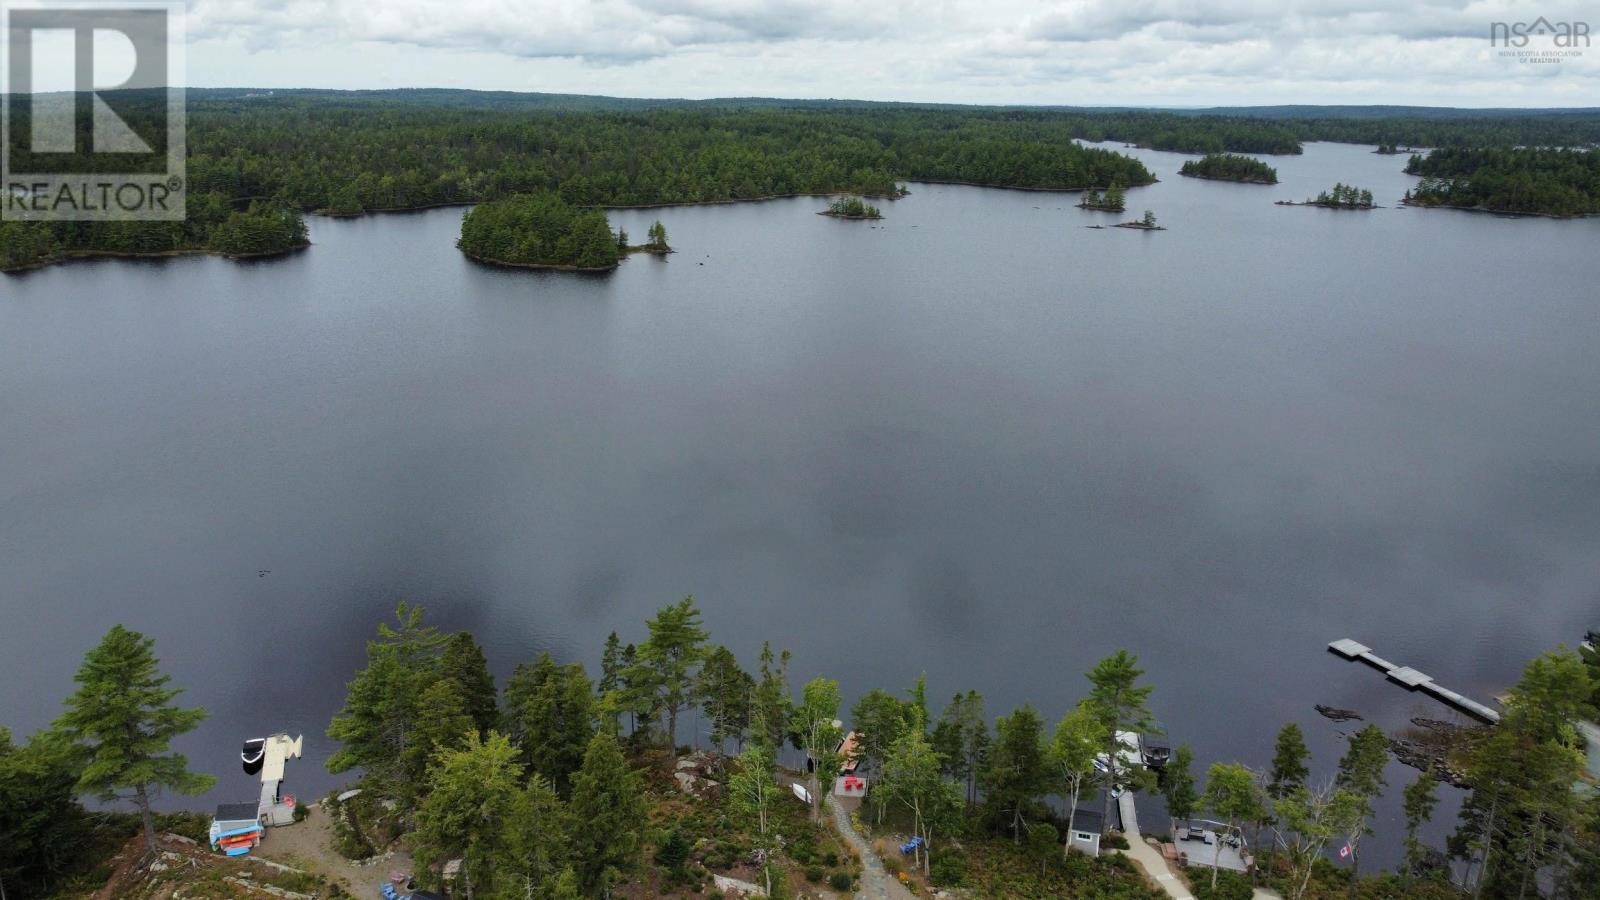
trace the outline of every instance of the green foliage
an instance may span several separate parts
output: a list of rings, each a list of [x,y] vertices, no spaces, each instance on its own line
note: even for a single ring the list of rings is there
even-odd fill
[[[183,794],[201,794],[215,784],[215,777],[189,772],[185,756],[170,752],[171,739],[195,729],[207,716],[200,708],[183,709],[171,703],[182,690],[169,688],[170,677],[161,673],[151,640],[118,624],[88,653],[74,678],[79,687],[66,701],[66,708],[56,725],[82,756],[76,790],[105,800],[128,799],[136,803],[143,818],[149,851],[156,852],[154,824],[149,802],[152,791],[170,789]]]
[[[1406,835],[1404,841],[1404,873],[1408,878],[1418,872],[1424,859],[1426,849],[1418,837],[1419,831],[1431,818],[1438,801],[1435,778],[1431,772],[1421,772],[1413,782],[1404,788],[1402,808],[1406,821]]]
[[[836,199],[829,204],[827,215],[838,217],[864,219],[878,219],[882,217],[880,211],[877,207],[867,203],[860,197],[850,196]]]
[[[801,703],[793,708],[790,724],[790,733],[797,748],[804,751],[813,768],[811,789],[813,818],[818,820],[825,795],[830,790],[842,764],[842,757],[835,751],[843,736],[841,728],[837,723],[841,701],[838,682],[818,676],[803,687]]]
[[[985,764],[991,741],[982,696],[976,690],[970,690],[964,695],[958,693],[944,709],[931,735],[932,744],[941,757],[945,774],[956,780],[965,779],[967,786],[966,799],[969,806],[977,802],[977,782]]]
[[[468,713],[462,691],[458,683],[450,678],[439,678],[427,687],[419,700],[415,731],[407,739],[404,751],[406,772],[425,773],[439,751],[459,747],[467,733],[477,733],[476,724]]]
[[[933,884],[938,887],[960,887],[966,882],[968,861],[965,853],[958,851],[944,850],[932,862],[930,877]]]
[[[1146,704],[1154,688],[1137,683],[1144,672],[1137,665],[1137,658],[1122,649],[1102,660],[1085,676],[1091,681],[1091,692],[1084,702],[1100,726],[1104,744],[1103,755],[1107,762],[1103,778],[1103,822],[1111,822],[1110,808],[1114,788],[1126,778],[1121,757],[1121,732],[1146,733],[1155,730],[1154,719]]]
[[[416,812],[416,827],[411,839],[420,874],[435,871],[448,860],[462,859],[461,876],[475,890],[489,894],[502,876],[501,867],[507,855],[507,843],[524,772],[516,760],[517,750],[506,736],[493,732],[483,741],[469,726],[460,749],[442,749],[430,774],[427,796]]]
[[[468,255],[480,260],[517,265],[603,269],[616,267],[619,258],[616,236],[611,232],[604,213],[597,211],[583,211],[569,204],[556,194],[543,193],[535,195],[522,195],[485,203],[468,211],[463,218],[458,246]]]
[[[573,824],[572,845],[576,860],[575,870],[584,891],[593,892],[602,886],[610,870],[626,872],[636,864],[640,850],[644,808],[638,776],[630,769],[614,737],[601,731],[591,738],[580,769],[572,778],[571,819]]]
[[[1406,202],[1414,205],[1477,208],[1503,212],[1569,216],[1600,213],[1600,152],[1527,146],[1483,148],[1439,148],[1424,157],[1412,156],[1405,172],[1423,177],[1417,186],[1407,193]]]
[[[835,872],[828,877],[829,885],[836,892],[845,893],[851,888],[854,879],[848,873],[842,872]],[[947,884],[959,884],[959,875],[955,882],[943,882]]]
[[[1095,189],[1088,190],[1078,205],[1082,208],[1117,212],[1124,211],[1126,207],[1125,190],[1121,185],[1113,184],[1103,193]]]
[[[215,227],[207,244],[209,251],[232,257],[246,257],[276,254],[308,244],[307,230],[303,219],[298,212],[276,204],[266,203],[252,203],[246,211],[233,213]]]
[[[90,828],[88,817],[75,799],[81,766],[75,749],[60,732],[46,731],[35,735],[22,746],[13,745],[9,731],[0,726],[0,882],[12,896],[41,895],[69,868]]]
[[[901,805],[912,815],[913,835],[923,837],[926,846],[916,851],[926,871],[937,837],[947,836],[961,828],[963,805],[960,788],[943,777],[940,759],[922,729],[914,727],[905,730],[886,752],[882,775],[873,791],[882,793],[887,802]]]
[[[497,691],[482,650],[469,632],[460,632],[451,636],[445,644],[441,658],[440,673],[442,677],[454,680],[461,690],[466,712],[472,719],[482,736],[498,724],[499,716],[496,704]]]
[[[714,746],[721,747],[729,738],[741,744],[750,727],[751,717],[752,695],[755,685],[753,677],[742,669],[732,651],[719,645],[707,654],[697,679],[696,692],[701,699],[702,709],[710,725],[710,738]]]
[[[861,696],[851,709],[850,718],[852,729],[856,734],[860,756],[881,763],[887,758],[889,749],[909,728],[922,726],[920,722],[915,722],[917,714],[913,703],[901,700],[886,690],[874,688]]]
[[[1185,744],[1179,746],[1173,758],[1163,772],[1161,785],[1170,818],[1181,822],[1191,818],[1200,800],[1192,772],[1193,754],[1189,746]]]
[[[658,219],[649,227],[647,234],[648,240],[645,246],[652,251],[661,252],[670,250],[667,240],[667,231]]]
[[[568,789],[570,776],[581,764],[595,729],[594,699],[590,682],[581,663],[557,665],[547,653],[542,653],[533,665],[520,664],[507,682],[504,709],[506,726],[519,751],[519,758],[528,769],[545,777],[564,795]]]
[[[1054,783],[1054,790],[1062,794],[1068,804],[1068,830],[1075,829],[1075,818],[1083,787],[1094,777],[1094,760],[1105,743],[1101,722],[1096,718],[1093,710],[1081,702],[1058,723],[1048,748],[1047,759]]]
[[[1274,757],[1269,776],[1268,793],[1273,799],[1281,799],[1296,787],[1303,787],[1309,774],[1308,762],[1310,754],[1299,726],[1291,722],[1282,727],[1276,739]]]
[[[1321,191],[1315,200],[1307,200],[1310,204],[1324,207],[1346,209],[1371,209],[1374,205],[1373,197],[1370,190],[1360,189],[1347,184],[1336,183],[1330,191]]]
[[[676,603],[662,608],[647,623],[649,637],[639,648],[639,665],[646,677],[639,679],[653,700],[652,709],[662,711],[667,717],[667,745],[675,750],[677,717],[693,697],[697,669],[705,658],[708,633],[703,627],[700,613],[689,595]]]
[[[672,828],[667,837],[656,849],[653,857],[656,864],[675,872],[681,871],[688,861],[690,852],[690,845],[681,828]]]
[[[1196,900],[1249,900],[1255,893],[1249,878],[1237,872],[1224,870],[1213,870],[1213,878],[1197,878],[1192,889]]]
[[[820,865],[816,864],[812,864],[805,867],[804,875],[807,880],[814,883],[820,882],[823,878],[825,874],[825,869]]]
[[[328,771],[336,773],[358,767],[364,770],[364,784],[399,803],[403,814],[414,808],[417,792],[423,781],[428,759],[406,752],[408,737],[415,732],[422,715],[421,697],[439,676],[441,648],[445,639],[431,626],[423,625],[423,608],[401,602],[396,609],[394,625],[380,623],[377,640],[367,642],[367,666],[348,684],[345,704],[329,724],[328,735],[342,745],[327,760]]]
[[[1050,772],[1042,739],[1042,720],[1030,705],[1025,704],[1012,713],[997,720],[995,741],[990,750],[983,780],[984,798],[993,818],[1009,830],[1014,843],[1020,843],[1031,812],[1041,796],[1050,790]]]
[[[1180,168],[1180,174],[1185,176],[1252,183],[1276,184],[1278,180],[1275,168],[1253,158],[1229,153],[1211,153],[1198,160],[1185,161]]]

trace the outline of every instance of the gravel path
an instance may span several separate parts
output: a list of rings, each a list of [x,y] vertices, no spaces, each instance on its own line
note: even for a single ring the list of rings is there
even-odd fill
[[[863,865],[859,891],[854,895],[857,900],[911,900],[915,896],[887,872],[877,854],[867,842],[852,826],[848,816],[839,803],[830,801],[829,805],[836,828],[845,841],[858,852]]]

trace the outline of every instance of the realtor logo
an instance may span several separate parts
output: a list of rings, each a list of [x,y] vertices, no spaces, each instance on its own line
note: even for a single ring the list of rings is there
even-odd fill
[[[182,0],[112,0],[90,3],[55,0],[0,0],[0,46],[6,58],[0,69],[0,171],[5,191],[0,198],[0,219],[41,221],[182,220],[186,216],[186,128],[183,87],[184,7]]]

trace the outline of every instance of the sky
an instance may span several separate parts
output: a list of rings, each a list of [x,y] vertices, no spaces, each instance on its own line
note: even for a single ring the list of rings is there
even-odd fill
[[[1554,63],[1528,63],[1489,45],[1491,22],[1600,22],[1600,5],[1564,0],[1405,3],[1374,0],[379,0],[191,0],[188,15],[188,84],[205,87],[440,87],[686,98],[742,96],[1083,105],[1409,104],[1460,106],[1600,106],[1600,45]],[[1525,50],[1555,50],[1548,36],[1531,40]]]

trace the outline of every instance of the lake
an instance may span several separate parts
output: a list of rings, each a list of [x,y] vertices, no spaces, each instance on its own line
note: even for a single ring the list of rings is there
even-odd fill
[[[180,748],[223,782],[204,802],[256,796],[237,764],[240,740],[279,730],[306,733],[307,759],[290,767],[289,789],[309,798],[341,782],[323,770],[327,725],[376,625],[403,598],[425,604],[437,625],[476,632],[500,678],[542,650],[595,667],[607,632],[637,641],[652,610],[692,592],[717,639],[752,666],[763,638],[794,651],[793,683],[824,673],[841,680],[847,702],[873,686],[904,689],[925,671],[933,699],[976,687],[994,715],[1030,700],[1052,724],[1085,690],[1084,670],[1121,646],[1138,654],[1157,688],[1152,705],[1175,742],[1190,742],[1200,759],[1267,764],[1279,725],[1302,722],[1324,774],[1337,758],[1339,734],[1311,705],[1352,706],[1390,727],[1451,712],[1323,649],[1346,636],[1483,700],[1515,679],[1524,661],[1600,619],[1600,319],[1593,265],[1600,224],[1399,208],[1405,158],[1316,143],[1301,157],[1270,158],[1283,182],[1275,188],[1179,178],[1180,154],[1134,151],[1162,181],[1130,192],[1126,215],[1076,210],[1077,195],[918,184],[876,224],[822,218],[823,198],[612,213],[636,237],[659,217],[678,253],[631,259],[608,277],[502,270],[469,263],[454,247],[461,209],[310,222],[313,248],[284,260],[238,263],[209,258],[74,263],[0,280],[0,652],[8,671],[0,722],[24,734],[55,717],[83,653],[116,621],[149,634],[186,699],[212,715]],[[1369,188],[1386,208],[1367,213],[1284,207],[1341,181]],[[1135,218],[1148,208],[1168,232],[1086,228]],[[1412,774],[1390,767],[1391,798]]]

